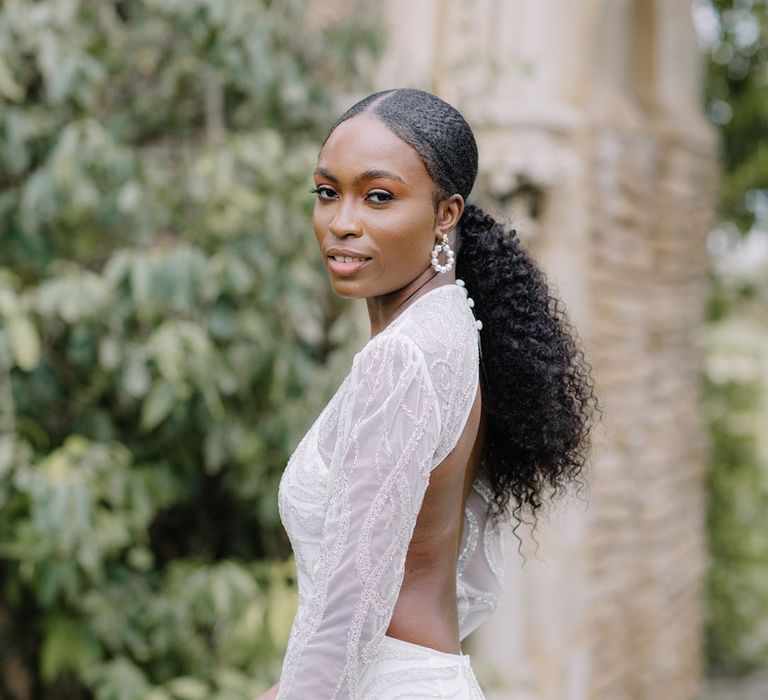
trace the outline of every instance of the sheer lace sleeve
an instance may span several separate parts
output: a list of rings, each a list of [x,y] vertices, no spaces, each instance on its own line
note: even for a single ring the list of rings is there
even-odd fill
[[[371,660],[389,624],[399,594],[408,547],[441,439],[441,412],[424,355],[414,340],[402,334],[390,333],[374,337],[355,358],[348,390],[341,405],[336,440],[329,467],[329,504],[323,531],[322,552],[311,574],[315,583],[309,601],[294,621],[283,666],[278,700],[330,699],[355,697],[358,677],[367,662]]]

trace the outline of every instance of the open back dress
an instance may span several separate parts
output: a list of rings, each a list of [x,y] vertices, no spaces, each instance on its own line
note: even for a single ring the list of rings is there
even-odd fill
[[[459,279],[456,284],[442,285],[417,298],[355,355],[348,375],[294,450],[286,466],[279,488],[279,511],[295,555],[299,602],[283,662],[278,700],[382,700],[416,698],[483,699],[467,655],[447,653],[386,636],[401,586],[407,552],[431,473],[456,446],[469,416],[479,385],[479,332],[465,287]],[[503,590],[503,555],[499,528],[490,517],[490,488],[478,476],[467,498],[456,572],[458,620],[462,640],[480,624],[495,607]]]

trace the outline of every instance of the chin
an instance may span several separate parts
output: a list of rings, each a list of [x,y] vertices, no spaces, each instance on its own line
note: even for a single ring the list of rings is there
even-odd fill
[[[334,292],[337,296],[346,299],[354,299],[365,298],[369,296],[360,290],[343,283],[334,283],[332,280],[331,285]]]

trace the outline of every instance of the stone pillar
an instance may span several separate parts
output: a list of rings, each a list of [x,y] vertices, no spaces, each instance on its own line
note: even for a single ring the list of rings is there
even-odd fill
[[[562,298],[592,362],[605,417],[596,430],[586,493],[559,503],[537,529],[538,550],[521,527],[525,565],[509,532],[507,596],[495,615],[474,634],[467,648],[489,700],[691,700],[700,682],[703,584],[705,563],[703,474],[707,447],[699,409],[700,358],[694,334],[703,319],[707,287],[706,238],[716,199],[717,172],[715,135],[701,113],[701,63],[692,28],[690,0],[393,0],[384,7],[391,38],[375,77],[375,88],[418,87],[437,93],[458,107],[476,131],[482,166],[473,199],[511,221],[550,279],[553,292]]]

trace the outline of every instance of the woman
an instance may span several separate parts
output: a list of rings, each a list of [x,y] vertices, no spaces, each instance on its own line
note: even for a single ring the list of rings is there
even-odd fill
[[[425,91],[402,89],[379,92],[355,104],[333,126],[320,151],[315,177],[313,228],[335,292],[343,297],[366,298],[372,337],[354,358],[351,371],[291,456],[280,484],[280,514],[295,551],[300,597],[279,683],[262,697],[282,700],[433,697],[484,698],[460,643],[494,608],[504,587],[498,521],[513,498],[512,515],[536,511],[546,490],[558,492],[579,474],[585,462],[592,405],[596,406],[588,369],[558,302],[549,295],[545,278],[515,237],[476,206],[465,204],[477,174],[477,147],[469,126],[453,107]]]

